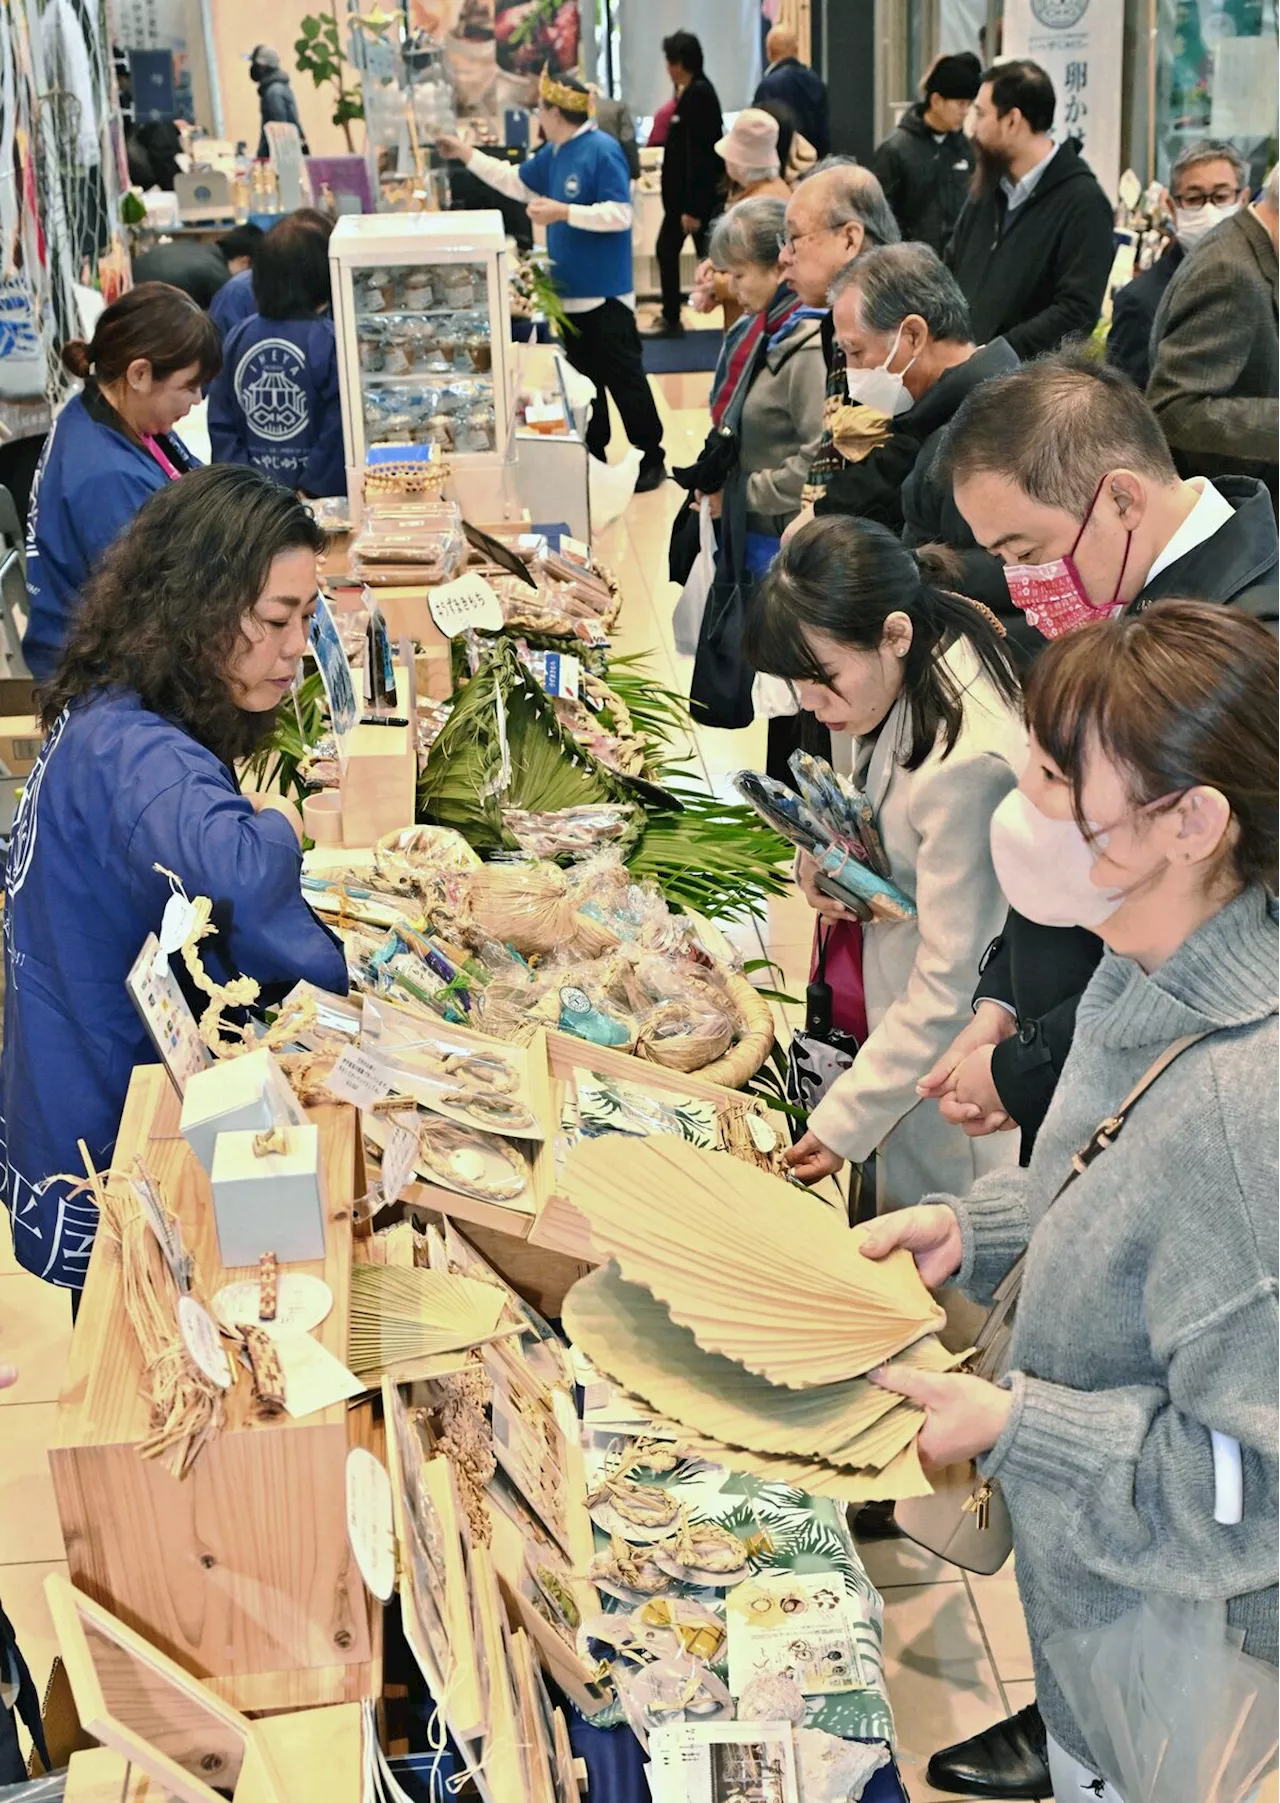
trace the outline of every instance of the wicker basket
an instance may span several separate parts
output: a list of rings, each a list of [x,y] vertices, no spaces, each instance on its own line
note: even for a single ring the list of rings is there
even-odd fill
[[[721,971],[721,977],[725,991],[743,1021],[743,1035],[722,1057],[705,1066],[696,1073],[700,1079],[729,1088],[739,1088],[748,1082],[768,1059],[775,1040],[774,1020],[770,1006],[744,975],[731,971]]]

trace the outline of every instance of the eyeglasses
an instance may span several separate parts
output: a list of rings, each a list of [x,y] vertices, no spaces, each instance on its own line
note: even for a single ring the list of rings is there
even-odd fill
[[[1199,211],[1207,204],[1222,207],[1232,204],[1238,197],[1240,190],[1226,185],[1220,185],[1210,193],[1206,194],[1198,190],[1190,190],[1173,197],[1176,205],[1188,211]]]
[[[812,236],[831,232],[840,228],[832,225],[825,225],[795,234],[785,230],[777,235],[777,246],[780,254],[794,249],[797,244],[804,239]]]

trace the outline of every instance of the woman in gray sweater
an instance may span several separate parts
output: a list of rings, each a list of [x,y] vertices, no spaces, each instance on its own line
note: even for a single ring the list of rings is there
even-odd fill
[[[939,1466],[977,1457],[982,1475],[999,1480],[1012,1516],[1016,1562],[1058,1797],[1078,1797],[1079,1772],[1097,1769],[1045,1656],[1046,1642],[1067,1630],[1097,1627],[1128,1613],[1146,1592],[1223,1603],[1249,1654],[1277,1663],[1277,710],[1277,642],[1253,620],[1231,610],[1169,602],[1130,619],[1085,627],[1042,652],[1026,691],[1032,755],[1020,786],[992,819],[992,856],[1011,903],[1031,918],[1070,919],[1099,933],[1108,949],[1081,1003],[1073,1046],[1028,1169],[993,1173],[962,1198],[943,1196],[879,1221],[866,1250],[874,1257],[905,1244],[931,1288],[953,1281],[984,1302],[1023,1251],[1028,1255],[1005,1375],[997,1385],[966,1375],[881,1379],[927,1408],[920,1451]],[[1121,1133],[1064,1189],[1074,1156],[1174,1040],[1200,1034],[1134,1107]],[[1238,1442],[1244,1497],[1239,1519],[1215,1520],[1215,1458]]]

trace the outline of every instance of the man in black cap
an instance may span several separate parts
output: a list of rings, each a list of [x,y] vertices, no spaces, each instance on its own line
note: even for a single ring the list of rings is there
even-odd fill
[[[259,159],[265,159],[269,153],[265,126],[272,122],[289,123],[297,128],[302,141],[301,148],[304,155],[310,154],[297,109],[289,78],[283,69],[279,53],[268,45],[260,44],[252,51],[250,59],[250,76],[258,86],[262,126],[257,154]]]
[[[974,164],[973,149],[961,128],[981,83],[981,67],[975,54],[940,55],[921,83],[923,98],[908,109],[893,132],[877,148],[872,165],[901,229],[902,240],[928,243],[940,256],[945,250],[966,198]]]

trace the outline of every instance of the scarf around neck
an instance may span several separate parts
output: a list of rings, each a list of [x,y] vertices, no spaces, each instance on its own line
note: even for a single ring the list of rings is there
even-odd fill
[[[746,316],[727,331],[712,386],[710,408],[713,425],[736,427],[747,392],[768,350],[781,341],[804,319],[821,318],[823,310],[805,306],[790,285],[782,282],[764,311]]]

